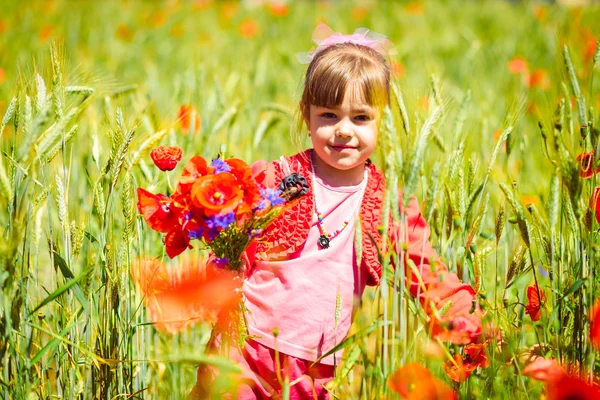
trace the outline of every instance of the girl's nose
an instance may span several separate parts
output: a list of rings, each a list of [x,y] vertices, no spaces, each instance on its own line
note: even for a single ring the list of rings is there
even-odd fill
[[[347,137],[352,135],[352,128],[351,123],[347,118],[343,118],[338,124],[335,131],[336,136],[341,137]]]

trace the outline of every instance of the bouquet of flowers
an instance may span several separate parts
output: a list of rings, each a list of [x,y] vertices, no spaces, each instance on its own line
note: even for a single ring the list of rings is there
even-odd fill
[[[250,166],[242,160],[235,158],[224,159],[220,155],[209,163],[202,156],[194,156],[186,164],[172,194],[168,196],[164,194],[154,194],[142,188],[137,188],[138,210],[150,228],[165,234],[164,241],[166,253],[172,259],[192,247],[192,241],[197,240],[210,249],[214,255],[210,260],[210,264],[224,272],[235,272],[240,283],[244,272],[243,253],[254,239],[296,198],[302,194],[297,187],[283,186],[283,190],[262,187],[254,178]],[[182,157],[182,150],[177,147],[160,146],[151,152],[151,156],[156,166],[164,171],[173,170]],[[223,317],[229,331],[233,319]]]
[[[138,209],[151,229],[166,234],[164,241],[167,255],[172,259],[192,246],[190,241],[197,239],[210,248],[217,258],[216,263],[221,266],[238,271],[243,270],[242,253],[254,238],[280,214],[289,203],[286,199],[292,199],[296,193],[263,187],[256,182],[248,164],[237,158],[224,159],[220,157],[213,159],[210,165],[202,156],[194,156],[186,164],[173,194],[169,196],[162,194],[154,194],[142,188],[137,189]],[[172,170],[181,156],[180,152],[163,147],[159,153],[154,151],[151,155],[160,169]],[[170,151],[174,154],[174,158],[164,154]],[[173,159],[177,160],[173,166]]]

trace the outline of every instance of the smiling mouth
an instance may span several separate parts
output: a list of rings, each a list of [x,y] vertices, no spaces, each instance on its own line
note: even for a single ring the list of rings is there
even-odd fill
[[[350,150],[354,150],[358,148],[356,147],[345,145],[331,145],[329,146],[335,150],[339,151]]]

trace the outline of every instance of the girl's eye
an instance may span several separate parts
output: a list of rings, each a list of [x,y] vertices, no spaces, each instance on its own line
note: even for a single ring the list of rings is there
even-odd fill
[[[322,114],[322,117],[327,118],[336,118],[336,115],[332,113],[328,112]]]
[[[370,116],[366,115],[359,115],[354,118],[358,119],[360,121],[370,121]]]

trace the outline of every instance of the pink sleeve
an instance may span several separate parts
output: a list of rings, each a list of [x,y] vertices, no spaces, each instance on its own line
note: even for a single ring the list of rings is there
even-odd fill
[[[463,282],[443,264],[429,242],[430,229],[428,225],[420,211],[417,199],[413,197],[405,210],[406,222],[403,230],[400,226],[397,231],[400,238],[404,236],[405,240],[393,241],[401,245],[404,250],[406,281],[411,294],[419,300],[425,311],[430,318],[430,326],[432,337],[458,344],[465,344],[473,342],[481,333],[481,311],[476,303],[476,296],[472,287],[468,284]]]

